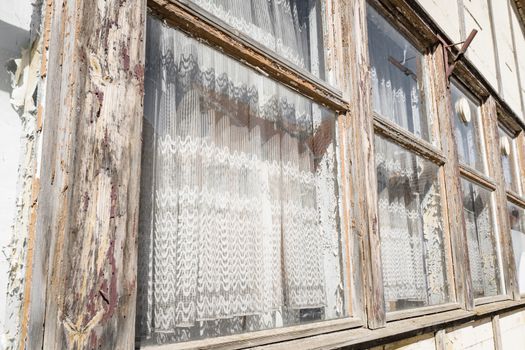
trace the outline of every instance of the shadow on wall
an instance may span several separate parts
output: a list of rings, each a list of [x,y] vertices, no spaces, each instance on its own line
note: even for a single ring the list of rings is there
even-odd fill
[[[0,90],[9,93],[12,91],[10,76],[8,69],[12,71],[17,69],[14,66],[14,62],[9,62],[14,58],[20,57],[21,49],[28,46],[30,37],[29,30],[25,30],[0,20]],[[0,109],[4,109],[6,107],[0,104]]]

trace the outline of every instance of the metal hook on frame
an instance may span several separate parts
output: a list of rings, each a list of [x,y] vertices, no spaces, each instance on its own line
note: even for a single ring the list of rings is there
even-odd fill
[[[458,43],[451,44],[447,44],[443,38],[439,34],[437,37],[443,46],[444,61],[445,67],[447,86],[450,82],[450,77],[458,61],[465,53],[478,31],[474,28],[470,33],[466,40]],[[454,54],[450,48],[460,44],[463,44],[461,48],[457,54]],[[449,63],[449,58],[452,57],[452,61],[453,62]]]

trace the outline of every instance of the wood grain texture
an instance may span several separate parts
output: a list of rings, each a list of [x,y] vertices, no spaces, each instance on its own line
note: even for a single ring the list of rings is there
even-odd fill
[[[493,332],[494,344],[495,350],[503,350],[501,335],[500,322],[499,324],[500,315],[496,315],[492,317],[492,326]]]
[[[454,268],[454,277],[457,302],[467,310],[472,310],[474,306],[470,268],[467,251],[467,241],[463,210],[462,193],[460,185],[460,174],[456,140],[454,136],[453,119],[450,92],[447,86],[444,67],[445,65],[442,45],[437,45],[433,51],[432,58],[429,66],[432,92],[432,106],[433,112],[438,118],[440,134],[441,148],[447,160],[443,167],[445,182],[447,215],[452,249],[452,257]]]
[[[145,0],[130,2],[113,0],[77,1],[56,0],[49,2],[51,16],[48,49],[49,53],[43,135],[43,150],[40,198],[37,223],[37,236],[42,237],[40,249],[46,257],[41,261],[42,277],[39,288],[45,291],[45,317],[42,311],[40,320],[35,318],[30,349],[130,349],[134,347],[137,233],[144,65]]]
[[[368,326],[373,329],[384,327],[386,322],[383,288],[380,243],[377,207],[377,186],[374,150],[374,140],[373,117],[371,102],[371,93],[367,39],[366,0],[357,1],[342,1],[343,16],[345,24],[344,28],[343,43],[348,55],[348,75],[351,81],[350,99],[354,102],[351,106],[350,114],[351,120],[348,144],[351,152],[350,179],[353,192],[352,210],[354,225],[354,233],[360,236],[363,247],[361,264],[363,279],[363,290]]]
[[[487,156],[487,160],[490,176],[495,181],[496,185],[494,200],[496,201],[496,213],[498,221],[498,233],[502,259],[501,263],[504,271],[503,278],[506,294],[518,300],[520,299],[515,263],[507,204],[506,185],[501,158],[500,141],[498,126],[498,117],[496,101],[490,96],[482,106],[482,112],[485,128]]]

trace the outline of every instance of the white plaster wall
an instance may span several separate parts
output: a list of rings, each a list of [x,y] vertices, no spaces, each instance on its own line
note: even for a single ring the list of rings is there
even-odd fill
[[[441,29],[453,40],[457,42],[461,41],[459,16],[457,0],[451,0],[447,1],[439,0],[418,0],[418,2],[431,16]]]
[[[470,323],[466,325],[447,330],[445,336],[445,348],[448,350],[492,350],[495,348],[493,334],[492,323],[490,319],[488,319]]]
[[[410,338],[400,341],[392,343],[382,346],[375,347],[368,350],[436,350],[436,346],[435,339],[433,334],[426,334],[419,336]]]
[[[19,115],[15,112],[10,103],[10,78],[5,66],[8,60],[20,56],[20,48],[29,43],[29,31],[32,9],[31,0],[0,0],[0,333],[2,333],[7,323],[6,296],[8,265],[4,247],[10,242],[12,231],[13,220],[16,210],[17,175],[18,171],[20,142],[22,128]],[[0,339],[0,349],[4,348]]]
[[[521,87],[521,91],[520,91],[523,103],[525,104],[525,32],[523,27],[524,26],[520,24],[515,12],[515,8],[511,6],[510,13],[514,31],[514,40],[517,58],[517,64],[519,68]],[[525,120],[525,110],[518,114]],[[518,88],[516,85],[516,91]],[[525,108],[525,106],[522,107]]]
[[[521,111],[520,91],[518,87],[518,72],[516,66],[516,61],[514,55],[514,51],[513,38],[511,28],[511,18],[509,17],[510,5],[507,1],[496,1],[492,0],[495,33],[497,44],[502,87],[500,94],[513,110],[517,112]]]
[[[478,30],[478,33],[468,49],[466,55],[483,75],[496,91],[498,87],[494,45],[490,20],[488,2],[487,0],[463,0],[464,10],[465,35],[468,36],[472,29]],[[507,0],[499,0],[498,3]],[[511,28],[506,29],[510,31]],[[451,0],[446,1],[450,2]]]
[[[502,342],[502,346],[503,350],[511,350],[525,348],[525,311],[516,312],[510,313],[500,316],[500,329]]]

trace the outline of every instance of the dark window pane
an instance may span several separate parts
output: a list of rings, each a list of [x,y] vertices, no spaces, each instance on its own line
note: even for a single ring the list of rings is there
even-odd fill
[[[506,188],[513,191],[518,192],[517,168],[516,149],[515,140],[505,131],[501,128],[499,128],[499,144],[495,145],[500,147],[495,152],[499,152],[501,156],[502,165]]]
[[[440,188],[438,178],[438,166],[376,135],[375,141],[378,184],[379,220],[385,300],[387,311],[395,311],[403,309],[440,304],[450,300],[446,274],[446,257],[443,236],[443,228]]]
[[[368,35],[371,70],[372,94],[373,109],[378,113],[425,140],[432,141],[431,128],[431,122],[427,117],[425,109],[423,62],[423,55],[397,31],[380,15],[370,6],[368,6]]]
[[[511,226],[512,242],[514,253],[516,267],[516,271],[519,288],[520,293],[525,293],[525,211],[524,209],[513,204],[509,203],[508,206],[510,225]]]

